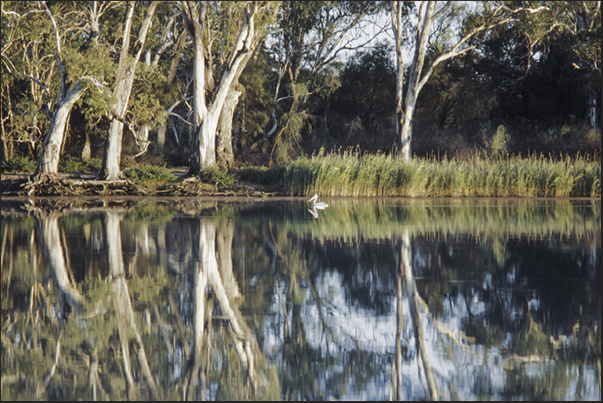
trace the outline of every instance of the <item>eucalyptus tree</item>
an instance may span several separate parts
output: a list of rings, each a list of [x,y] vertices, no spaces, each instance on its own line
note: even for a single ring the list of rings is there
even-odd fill
[[[443,62],[472,50],[476,46],[470,44],[470,40],[480,33],[517,21],[519,16],[526,13],[536,13],[549,9],[544,6],[532,8],[528,7],[512,8],[504,4],[484,2],[477,12],[467,14],[471,24],[465,26],[458,36],[451,33],[451,25],[443,25],[442,21],[447,20],[451,13],[459,13],[460,6],[450,2],[424,1],[420,2],[417,14],[417,22],[413,29],[415,39],[412,45],[413,51],[413,59],[409,67],[407,89],[403,91],[404,82],[402,37],[404,29],[400,1],[393,1],[391,9],[392,26],[396,43],[396,55],[398,76],[397,83],[396,113],[397,119],[397,138],[396,147],[399,155],[406,160],[410,160],[411,154],[412,124],[418,95],[435,70],[437,66]],[[441,45],[440,50],[426,65],[426,53],[429,43],[438,38],[433,37],[434,31],[444,32],[450,39]],[[437,3],[443,3],[439,7]]]
[[[86,29],[88,19],[85,12],[85,6],[76,2],[63,3],[29,2],[24,5],[17,2],[2,5],[3,23],[8,35],[3,37],[3,71],[18,81],[13,81],[19,88],[3,88],[3,107],[8,109],[7,119],[12,119],[14,128],[19,136],[24,136],[31,142],[36,142],[36,134],[45,134],[42,148],[39,154],[37,173],[41,179],[56,175],[71,110],[76,102],[82,98],[89,88],[102,88],[104,82],[111,74],[111,67],[105,63],[108,56],[107,50],[94,43],[90,44],[91,32]],[[14,95],[25,98],[25,102],[19,104],[10,99]],[[19,124],[20,114],[31,117],[25,119],[24,125]],[[22,130],[28,127],[32,131],[26,136]],[[19,113],[19,109],[24,106],[28,109]],[[17,110],[12,110],[13,104]]]
[[[153,38],[149,38],[151,41],[145,62],[148,66],[149,59],[153,60],[149,63],[156,68],[163,55],[166,56],[165,60],[169,59],[169,65],[158,69],[165,75],[159,80],[162,87],[162,92],[159,98],[167,116],[158,127],[156,145],[160,151],[164,148],[166,139],[167,125],[167,119],[170,115],[180,117],[172,111],[184,101],[183,95],[186,91],[180,90],[176,79],[184,51],[191,43],[183,24],[180,11],[173,3],[165,2],[164,7],[169,6],[169,10],[159,9],[157,14],[162,15],[166,14],[167,21],[163,23],[164,27],[159,41],[153,46]],[[150,58],[154,46],[157,49]],[[178,140],[177,133],[174,134]]]
[[[1,109],[3,158],[7,160],[12,157],[16,147],[26,143],[31,154],[35,155],[42,141],[42,137],[48,130],[55,89],[53,81],[57,74],[56,61],[49,52],[45,38],[51,31],[50,20],[41,17],[43,11],[38,3],[30,2],[1,2],[0,6],[2,14],[1,45],[2,74],[0,74],[2,103]]]
[[[325,112],[326,100],[338,86],[337,77],[344,54],[361,48],[373,39],[380,31],[367,36],[376,17],[383,9],[383,2],[365,1],[345,1],[341,2],[323,1],[297,2],[292,1],[283,3],[278,21],[278,28],[268,42],[273,59],[278,63],[278,77],[272,102],[273,108],[271,127],[264,132],[257,144],[264,143],[276,134],[273,147],[283,158],[292,153],[301,141],[301,132],[308,127],[320,112]],[[326,128],[326,116],[322,116],[322,124]]]
[[[202,170],[216,165],[216,136],[219,120],[227,101],[234,104],[238,98],[236,85],[243,70],[261,41],[271,22],[279,3],[273,2],[239,2],[229,3],[182,1],[179,5],[185,22],[185,26],[193,43],[193,109],[194,131],[192,156],[190,164],[190,172],[197,175]]]
[[[171,111],[182,102],[182,93],[173,85],[179,65],[182,53],[186,45],[191,43],[186,41],[186,32],[182,24],[178,8],[172,2],[160,2],[157,7],[150,32],[147,36],[147,42],[142,58],[143,62],[138,64],[135,79],[133,83],[131,98],[135,100],[128,109],[128,121],[135,141],[140,151],[132,157],[133,159],[146,153],[151,142],[150,135],[151,130],[157,129],[157,140],[155,144],[161,151],[165,143],[166,121]]]
[[[126,16],[123,24],[122,41],[113,94],[114,103],[111,107],[111,122],[104,155],[101,176],[108,180],[118,180],[121,176],[120,164],[125,116],[128,109],[136,68],[142,54],[149,29],[158,2],[150,2],[144,12],[144,16],[138,32],[137,39],[130,50],[130,45],[135,7],[135,2],[126,2]]]

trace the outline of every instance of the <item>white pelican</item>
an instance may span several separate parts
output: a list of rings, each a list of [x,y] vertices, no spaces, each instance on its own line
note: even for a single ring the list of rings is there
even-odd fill
[[[321,210],[327,208],[328,206],[328,204],[323,202],[317,202],[318,196],[316,193],[312,198],[307,201],[312,202],[313,202],[313,209],[317,209]]]
[[[309,208],[308,210],[315,219],[319,218],[318,217],[318,214],[315,209],[311,210]]]

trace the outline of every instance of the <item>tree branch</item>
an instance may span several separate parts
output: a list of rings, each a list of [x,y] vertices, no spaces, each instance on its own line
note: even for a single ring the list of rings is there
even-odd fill
[[[478,33],[515,20],[510,17],[488,25],[482,25],[476,28],[466,35],[449,51],[442,54],[435,59],[419,83],[417,91],[418,93],[425,84],[437,66],[442,62],[449,59],[466,52],[475,48],[475,46],[470,46],[466,48],[459,50],[462,45]]]

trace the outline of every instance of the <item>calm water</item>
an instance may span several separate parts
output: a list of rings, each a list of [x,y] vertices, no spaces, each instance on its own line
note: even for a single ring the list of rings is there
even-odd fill
[[[331,199],[327,209],[314,211],[304,199],[223,201],[225,200],[59,199],[27,202],[2,200],[2,257],[2,399],[196,399],[219,400],[267,398],[290,400],[345,399],[367,400],[482,399],[524,399],[599,400],[601,344],[601,200],[557,201],[482,199],[477,200]]]

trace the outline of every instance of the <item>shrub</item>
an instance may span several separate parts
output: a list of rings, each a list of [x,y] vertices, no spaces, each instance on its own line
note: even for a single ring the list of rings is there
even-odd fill
[[[8,173],[15,172],[26,172],[31,173],[35,172],[37,166],[37,162],[32,160],[26,156],[16,156],[4,162],[0,165],[2,172]]]
[[[173,182],[178,178],[166,167],[162,167],[146,164],[141,164],[129,167],[124,170],[125,175],[136,184],[149,188],[153,188]]]
[[[203,170],[199,176],[203,182],[218,183],[224,186],[232,186],[237,179],[237,175],[225,169],[221,169],[216,167],[214,167]]]
[[[93,158],[88,161],[84,161],[78,158],[70,156],[64,156],[59,163],[59,171],[67,173],[97,173],[101,170],[102,166],[102,160],[98,158]]]

